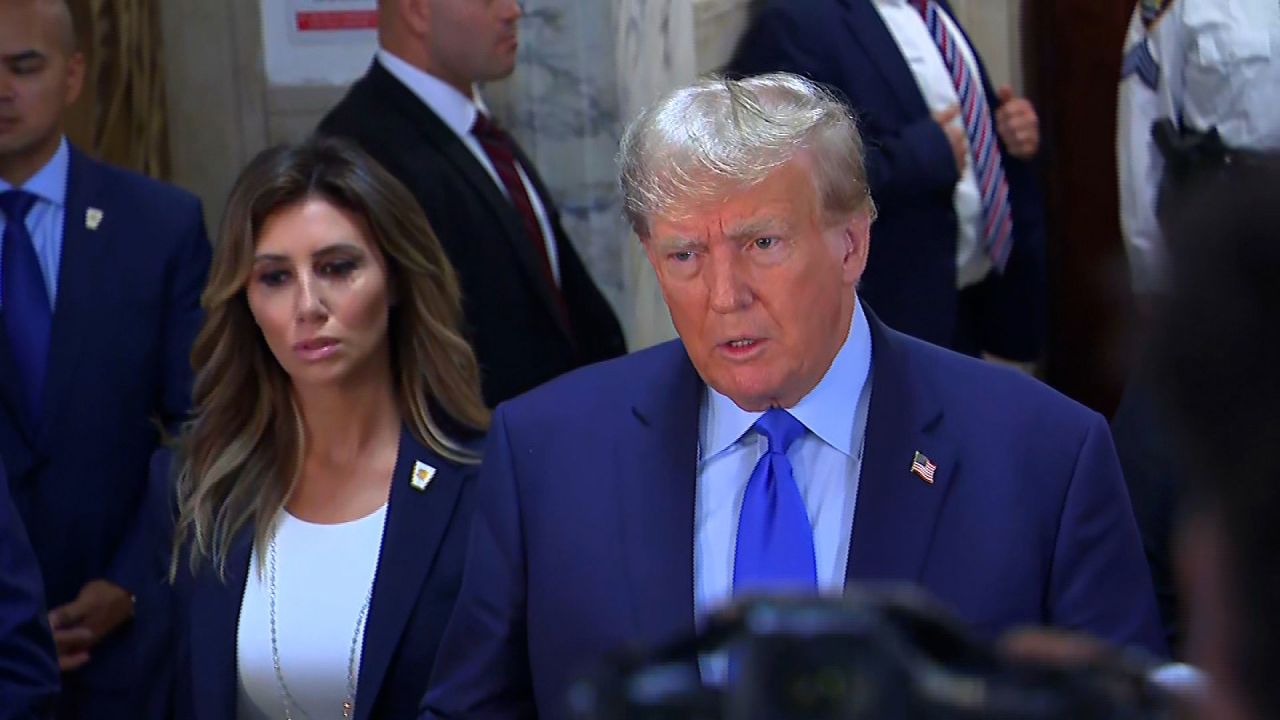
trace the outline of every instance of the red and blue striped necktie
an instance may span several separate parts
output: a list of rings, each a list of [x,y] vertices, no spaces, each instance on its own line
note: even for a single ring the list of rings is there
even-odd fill
[[[981,235],[987,253],[997,271],[1004,271],[1012,245],[1012,223],[1009,193],[992,115],[981,81],[967,64],[959,48],[960,38],[954,36],[942,18],[943,12],[935,0],[911,0],[923,17],[933,39],[939,49],[957,92],[981,197],[983,225]]]

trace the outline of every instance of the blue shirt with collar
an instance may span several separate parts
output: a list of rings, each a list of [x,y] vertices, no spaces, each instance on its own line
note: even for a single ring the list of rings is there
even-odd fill
[[[70,153],[68,142],[64,137],[50,160],[36,173],[22,185],[17,188],[0,178],[0,193],[16,188],[36,196],[36,200],[26,217],[25,224],[32,239],[49,296],[50,308],[56,307],[58,273],[63,246]],[[0,258],[3,258],[3,233],[8,220],[0,213]]]
[[[789,411],[809,430],[787,452],[814,531],[819,592],[839,596],[843,591],[858,489],[871,385],[871,334],[863,308],[858,302],[844,343],[821,381]],[[708,615],[731,600],[737,526],[747,483],[753,468],[768,447],[764,437],[750,428],[763,413],[747,412],[708,386],[700,407],[699,461],[696,481],[694,566],[695,614],[700,625]],[[727,667],[723,656],[713,656],[702,660],[703,678],[710,683],[722,681]]]

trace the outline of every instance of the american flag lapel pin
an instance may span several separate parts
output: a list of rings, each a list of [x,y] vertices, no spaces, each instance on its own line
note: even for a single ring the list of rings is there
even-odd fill
[[[416,461],[414,466],[410,481],[411,486],[418,491],[424,491],[432,480],[437,471],[436,468],[420,461]]]
[[[104,217],[104,211],[95,207],[87,207],[85,215],[85,226],[88,230],[95,231],[98,229]]]
[[[934,482],[937,466],[923,454],[916,450],[910,468],[910,472],[918,477],[931,486]]]

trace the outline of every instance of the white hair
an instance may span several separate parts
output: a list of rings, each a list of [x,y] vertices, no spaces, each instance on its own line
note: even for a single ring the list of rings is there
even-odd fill
[[[864,209],[874,218],[875,210],[867,182],[861,138],[849,109],[829,90],[796,74],[771,73],[740,80],[711,76],[668,94],[631,121],[622,138],[619,156],[620,180],[626,217],[639,237],[647,237],[649,220],[656,217],[675,218],[678,212],[723,199],[727,192],[756,184],[804,151],[812,163],[815,188],[825,214],[842,217]]]

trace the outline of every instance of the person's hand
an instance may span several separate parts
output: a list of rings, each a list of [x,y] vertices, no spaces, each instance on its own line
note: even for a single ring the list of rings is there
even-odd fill
[[[106,580],[99,579],[87,582],[74,600],[50,611],[48,617],[54,638],[60,669],[64,671],[74,670],[88,662],[91,649],[99,642],[133,615],[133,597],[127,590]]]
[[[1024,98],[1016,97],[1012,88],[1006,85],[999,88],[997,92],[1000,102],[996,115],[997,131],[1009,155],[1022,160],[1030,159],[1038,152],[1040,140],[1038,117],[1032,104]]]
[[[937,123],[949,142],[955,160],[958,176],[963,174],[968,162],[968,149],[967,136],[963,127],[955,120],[959,117],[960,109],[958,105],[953,105],[933,115],[933,120]]]

